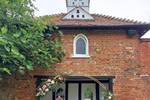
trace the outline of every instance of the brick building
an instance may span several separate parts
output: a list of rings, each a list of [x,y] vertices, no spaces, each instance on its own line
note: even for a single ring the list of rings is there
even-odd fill
[[[104,100],[104,94],[102,88],[94,81],[84,76],[92,76],[104,84],[115,96],[115,100],[150,100],[150,63],[150,42],[146,39],[139,38],[150,29],[150,24],[143,23],[129,20],[116,18],[111,16],[92,14],[89,13],[89,6],[90,0],[67,0],[68,14],[60,14],[48,16],[49,18],[47,23],[53,24],[57,25],[64,34],[62,38],[64,51],[65,51],[66,55],[62,62],[62,63],[57,64],[55,70],[51,71],[42,69],[38,69],[32,73],[36,78],[29,83],[28,84],[27,80],[21,80],[17,82],[16,97],[20,100],[35,100],[36,87],[39,83],[41,79],[47,78],[47,76],[57,74],[67,74],[68,76],[66,79],[65,83],[60,86],[62,90],[62,95],[65,100],[85,100],[84,95],[88,88],[90,88],[93,94],[91,100]],[[45,97],[41,98],[41,100],[56,100],[57,93],[49,92]]]

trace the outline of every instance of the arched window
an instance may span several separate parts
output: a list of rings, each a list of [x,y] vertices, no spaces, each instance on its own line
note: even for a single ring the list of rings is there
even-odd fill
[[[86,41],[85,43],[84,39],[80,38],[76,41],[76,54],[86,54]]]
[[[82,34],[77,35],[74,39],[74,43],[73,48],[74,52],[73,50],[74,57],[89,57],[89,46],[88,48],[89,44],[88,46],[88,40],[86,36]]]

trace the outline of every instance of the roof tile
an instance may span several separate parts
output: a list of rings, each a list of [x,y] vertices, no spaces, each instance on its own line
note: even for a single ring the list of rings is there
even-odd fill
[[[93,20],[79,20],[75,19],[77,20],[69,19],[71,20],[65,19],[62,18],[67,14],[62,13],[60,14],[51,15],[47,16],[43,16],[42,18],[46,23],[47,24],[53,24],[61,26],[66,25],[70,25],[85,26],[93,26],[93,25],[97,26],[102,25],[100,26],[115,25],[113,26],[118,25],[132,25],[141,24],[145,24],[145,23],[132,20],[119,18],[111,16],[96,14],[91,14],[91,16],[95,19]]]

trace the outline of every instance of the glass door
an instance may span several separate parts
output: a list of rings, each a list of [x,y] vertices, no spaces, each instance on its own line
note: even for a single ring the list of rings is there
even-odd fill
[[[105,98],[106,96],[106,92],[105,94],[106,91],[100,86],[99,85],[100,94],[99,92],[100,98],[100,100],[106,100]],[[109,84],[107,83],[103,83],[104,86],[108,89],[109,88]]]
[[[80,96],[78,94],[79,84],[77,83],[69,83],[68,86],[68,100],[78,100],[78,96]]]
[[[80,100],[96,100],[96,84],[94,83],[82,83],[81,87],[82,89],[81,90],[82,92],[81,93],[82,99]]]

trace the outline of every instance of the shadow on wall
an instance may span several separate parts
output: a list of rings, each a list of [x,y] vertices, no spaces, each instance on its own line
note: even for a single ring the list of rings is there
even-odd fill
[[[4,79],[0,81],[0,100],[16,100],[15,97],[15,91],[14,93],[15,89],[15,80],[8,78],[6,79]]]

